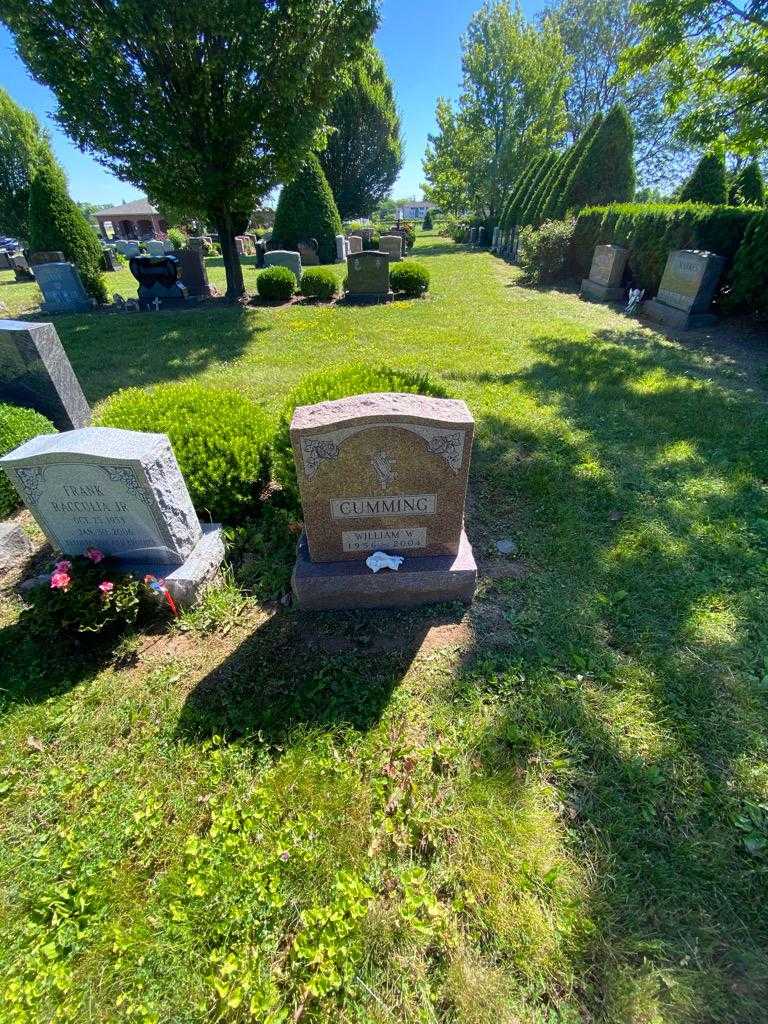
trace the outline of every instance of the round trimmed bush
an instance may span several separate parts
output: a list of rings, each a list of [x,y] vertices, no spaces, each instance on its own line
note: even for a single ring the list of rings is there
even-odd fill
[[[302,273],[301,286],[301,293],[305,296],[325,300],[329,300],[337,293],[338,287],[336,276],[331,268],[323,267],[310,267]]]
[[[23,443],[41,434],[55,433],[56,429],[49,419],[34,410],[0,403],[0,456],[5,455]],[[5,518],[23,503],[4,472],[0,469],[0,518]]]
[[[168,383],[146,389],[130,388],[114,393],[102,406],[96,419],[98,425],[133,430],[164,433],[168,435],[194,505],[198,512],[215,521],[233,521],[245,516],[256,508],[263,485],[268,478],[270,425],[265,413],[252,401],[234,390],[211,388],[195,383]]]
[[[428,290],[430,282],[430,273],[422,264],[411,260],[391,265],[390,274],[390,284],[393,291],[403,293],[409,297],[420,297]]]
[[[271,301],[288,301],[296,291],[298,284],[296,276],[289,268],[281,266],[271,266],[261,271],[257,278],[257,292],[261,298]]]
[[[313,404],[359,394],[389,392],[412,393],[444,398],[449,394],[441,385],[432,382],[426,375],[394,370],[387,367],[374,367],[360,364],[348,366],[311,375],[303,379],[289,395],[280,415],[272,446],[272,462],[274,479],[281,485],[288,504],[300,510],[300,500],[289,427],[296,406]]]

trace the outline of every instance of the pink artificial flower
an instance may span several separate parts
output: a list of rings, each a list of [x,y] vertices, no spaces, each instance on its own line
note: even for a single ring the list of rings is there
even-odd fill
[[[50,586],[53,589],[66,589],[71,581],[70,575],[63,571],[56,571],[51,575]]]
[[[71,569],[72,565],[71,561],[67,560],[61,560],[55,564],[55,568],[56,572],[68,573]]]
[[[114,589],[114,583],[107,581],[103,581],[98,588],[102,593],[106,595]]]
[[[105,556],[102,551],[94,547],[89,547],[84,551],[85,556],[95,564],[97,564],[103,560]]]

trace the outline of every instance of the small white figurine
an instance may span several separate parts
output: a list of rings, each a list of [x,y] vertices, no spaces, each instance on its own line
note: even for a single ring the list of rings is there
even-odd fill
[[[384,552],[376,551],[366,559],[366,565],[375,573],[384,568],[388,568],[396,572],[405,559],[401,556],[396,556],[388,555]]]
[[[643,299],[645,293],[645,289],[630,289],[627,305],[625,311],[627,314],[631,314],[635,312]]]

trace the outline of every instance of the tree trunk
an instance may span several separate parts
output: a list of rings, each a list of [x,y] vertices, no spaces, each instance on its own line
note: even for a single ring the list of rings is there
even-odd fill
[[[229,301],[236,302],[243,298],[245,294],[245,289],[242,270],[235,242],[235,232],[233,222],[233,216],[228,210],[216,218],[216,222],[225,270],[227,284],[226,297]]]

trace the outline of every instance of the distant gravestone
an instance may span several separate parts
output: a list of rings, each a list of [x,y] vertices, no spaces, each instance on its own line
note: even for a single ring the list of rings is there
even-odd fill
[[[464,530],[464,508],[474,423],[465,402],[403,394],[368,394],[296,408],[290,427],[302,504],[305,535],[300,544],[293,584],[299,606],[310,608],[359,607],[418,603],[442,600],[471,600],[476,582],[476,566]],[[403,558],[400,570],[372,573],[365,559],[377,551]]]
[[[267,242],[263,240],[258,240],[254,243],[257,270],[263,268],[265,264],[265,259],[267,248]]]
[[[315,266],[320,264],[318,253],[318,245],[316,240],[312,240],[302,241],[298,243],[297,247],[301,260],[303,266]]]
[[[65,262],[64,254],[59,251],[42,251],[30,254],[30,262],[32,266],[42,265],[48,263],[58,263]]]
[[[491,247],[491,251],[495,253],[498,251],[498,246],[500,234],[500,229],[497,225],[493,229]]]
[[[286,250],[271,250],[266,253],[264,259],[265,267],[274,266],[284,266],[293,271],[298,281],[301,281],[302,271],[302,265],[301,258],[298,252]]]
[[[169,238],[163,239],[164,252],[167,254],[171,254],[175,251],[175,247],[173,241]]]
[[[384,235],[380,237],[379,250],[385,252],[389,255],[390,262],[397,262],[401,260],[403,253],[403,245],[401,236],[397,235]]]
[[[123,245],[122,253],[127,259],[140,255],[141,251],[140,244],[136,241],[125,241]]]
[[[469,240],[470,245],[476,244],[477,236],[477,227],[473,227],[470,229]]]
[[[179,280],[179,263],[174,257],[166,255],[155,257],[142,255],[131,258],[129,262],[130,271],[139,284],[138,293],[139,308],[143,310],[149,310],[163,308],[171,308],[185,305],[188,299],[187,287]]]
[[[164,256],[166,252],[164,242],[161,240],[150,240],[145,243],[147,254],[151,256],[158,257]]]
[[[346,236],[344,240],[345,252],[345,258],[347,258],[350,254],[350,245],[349,240]]]
[[[111,249],[105,249],[102,253],[101,265],[103,270],[109,272],[114,272],[120,269],[115,252]]]
[[[43,295],[42,311],[53,314],[72,312],[84,312],[92,309],[93,304],[83,285],[76,267],[72,263],[59,262],[39,264],[35,269],[35,277]]]
[[[0,401],[35,409],[50,419],[59,430],[66,431],[87,426],[91,420],[91,411],[54,327],[51,323],[0,320]]]
[[[612,245],[596,245],[588,279],[583,279],[581,283],[581,297],[598,302],[621,302],[626,294],[622,284],[629,253],[627,249]]]
[[[670,252],[656,299],[643,303],[641,313],[650,319],[683,330],[711,325],[717,319],[709,311],[718,283],[726,262],[724,258],[710,252],[693,250],[680,250]]]
[[[168,254],[177,260],[179,268],[179,280],[187,290],[189,297],[194,298],[206,298],[211,296],[211,290],[207,274],[207,270],[200,250],[188,249],[174,251]]]
[[[16,253],[10,257],[11,266],[14,271],[15,278],[17,282],[27,282],[35,280],[34,275],[23,253]]]
[[[339,234],[335,236],[336,246],[336,262],[343,262],[346,257],[345,240],[344,236]]]
[[[481,247],[485,246],[485,226],[479,226],[477,232],[477,245]]]
[[[349,254],[359,253],[363,251],[362,237],[358,235],[351,235],[348,237],[349,247]]]
[[[390,287],[388,254],[380,251],[370,250],[365,252],[351,253],[347,261],[347,280],[345,296],[348,302],[359,303],[392,302],[393,293]]]
[[[38,436],[0,459],[0,464],[52,545],[67,556],[81,555],[91,546],[119,560],[124,568],[163,577],[174,597],[186,602],[214,575],[224,554],[220,527],[201,528],[169,441],[166,435],[92,427],[61,434]]]
[[[12,268],[11,259],[9,253],[4,249],[0,249],[0,270],[11,270]]]

